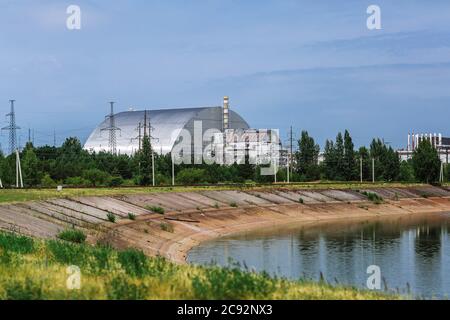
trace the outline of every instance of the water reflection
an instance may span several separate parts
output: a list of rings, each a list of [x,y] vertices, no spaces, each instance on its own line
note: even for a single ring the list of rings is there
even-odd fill
[[[188,256],[188,261],[207,265],[213,261],[221,265],[227,265],[231,259],[259,271],[265,270],[270,273],[294,279],[302,278],[319,279],[321,272],[327,281],[342,283],[364,287],[367,279],[366,269],[370,265],[379,265],[388,289],[400,288],[404,292],[409,288],[413,294],[425,297],[446,297],[450,292],[450,279],[448,275],[450,268],[449,214],[430,214],[405,217],[347,222],[331,222],[305,226],[291,226],[242,234],[205,243],[191,250]]]

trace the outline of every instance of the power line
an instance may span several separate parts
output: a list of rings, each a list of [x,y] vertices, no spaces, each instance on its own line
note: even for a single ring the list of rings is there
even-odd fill
[[[9,117],[9,126],[3,127],[2,130],[6,130],[9,131],[9,144],[10,154],[13,154],[17,148],[17,130],[21,128],[16,125],[15,115],[14,104],[15,100],[10,100],[11,108],[10,112],[5,116]]]

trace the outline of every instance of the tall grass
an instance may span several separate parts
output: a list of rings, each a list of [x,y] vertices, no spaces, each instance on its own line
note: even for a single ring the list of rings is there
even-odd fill
[[[248,272],[235,266],[227,268],[178,265],[172,263],[161,257],[149,258],[143,252],[133,249],[118,251],[106,246],[92,246],[85,244],[76,244],[59,240],[42,241],[0,232],[0,299],[178,299],[381,299],[398,297],[343,287],[333,287],[326,284],[270,278],[267,274]],[[81,271],[81,290],[71,290],[66,287],[67,277],[67,268],[70,264],[78,266]]]

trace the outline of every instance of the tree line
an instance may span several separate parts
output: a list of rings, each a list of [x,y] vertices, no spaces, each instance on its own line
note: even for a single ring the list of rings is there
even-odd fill
[[[26,187],[53,187],[60,184],[72,186],[103,186],[140,185],[147,186],[153,183],[153,160],[155,171],[155,181],[157,185],[169,185],[172,181],[172,166],[170,154],[164,155],[153,154],[149,138],[144,136],[141,150],[133,156],[125,155],[115,155],[105,152],[91,153],[83,149],[78,138],[70,137],[60,147],[46,146],[35,147],[30,141],[20,153],[23,180]],[[298,151],[293,154],[290,181],[296,182],[326,180],[331,181],[359,181],[361,172],[364,181],[372,181],[372,163],[374,163],[375,181],[425,182],[430,183],[438,181],[440,172],[440,162],[437,152],[427,140],[421,142],[409,161],[401,161],[398,153],[378,139],[374,139],[368,148],[364,147],[355,150],[350,134],[347,130],[343,133],[338,133],[335,140],[326,140],[323,156],[323,161],[319,161],[320,147],[307,131],[303,131],[298,141]],[[261,167],[246,163],[223,166],[216,164],[188,165],[183,164],[175,166],[175,179],[177,184],[230,183],[269,183],[275,181],[273,176],[261,175]],[[0,177],[5,187],[15,186],[16,172],[16,154],[5,156],[0,153]],[[282,182],[287,180],[287,169],[282,167],[277,171],[277,180]],[[449,180],[449,167],[445,166],[445,180]]]

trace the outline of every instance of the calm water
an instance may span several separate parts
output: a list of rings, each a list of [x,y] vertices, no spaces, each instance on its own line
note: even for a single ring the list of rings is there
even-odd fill
[[[441,298],[450,297],[450,240],[449,236],[450,214],[436,214],[407,217],[371,220],[347,223],[338,222],[306,226],[293,226],[248,233],[207,242],[191,250],[187,260],[192,263],[206,264],[215,263],[222,265],[230,264],[230,260],[260,271],[264,270],[271,274],[296,279],[303,277],[320,280],[320,272],[330,283],[342,283],[365,287],[368,275],[366,272],[369,265],[379,265],[383,279],[383,289],[386,284],[389,290],[399,290],[404,293],[408,291],[415,295],[428,298],[435,297]]]

